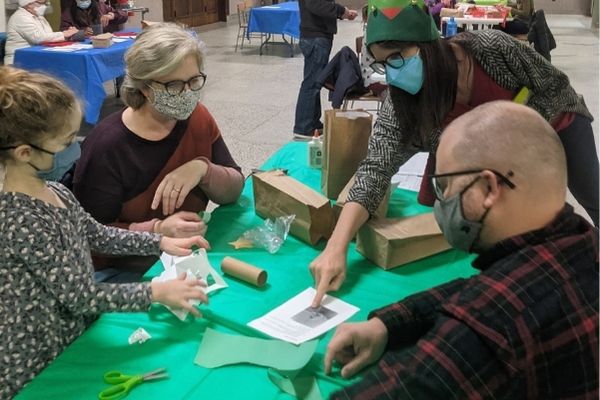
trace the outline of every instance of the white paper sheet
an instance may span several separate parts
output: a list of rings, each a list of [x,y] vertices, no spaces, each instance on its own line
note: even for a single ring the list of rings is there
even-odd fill
[[[71,52],[81,50],[92,49],[94,45],[88,44],[75,43],[73,44],[65,46],[49,47],[48,47],[44,49],[45,51],[64,52]]]
[[[399,188],[418,192],[420,187],[428,157],[428,153],[424,152],[421,152],[416,154],[403,165],[402,165],[397,173],[391,178],[392,185],[399,187]]]
[[[319,308],[312,308],[311,304],[316,293],[315,288],[309,288],[263,316],[248,323],[249,326],[268,335],[297,345],[321,335],[345,321],[357,312],[359,308],[326,294]]]
[[[152,281],[162,282],[176,279],[181,273],[186,272],[186,281],[195,278],[203,280],[208,285],[204,291],[208,294],[217,290],[228,287],[228,285],[222,277],[209,263],[208,258],[204,249],[199,249],[189,256],[183,257],[178,257],[163,253],[159,256],[165,269],[159,276],[152,279]],[[182,321],[187,317],[188,311],[184,309],[173,309],[167,306],[166,307]],[[190,300],[189,303],[193,306],[200,304],[199,300]]]

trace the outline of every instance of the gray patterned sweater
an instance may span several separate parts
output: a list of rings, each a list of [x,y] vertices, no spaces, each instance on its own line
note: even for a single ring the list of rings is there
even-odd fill
[[[571,87],[567,76],[527,45],[498,30],[482,30],[457,35],[451,40],[469,51],[474,59],[493,80],[504,88],[516,92],[524,86],[529,88],[531,95],[527,105],[540,113],[550,123],[563,112],[574,112],[593,119],[582,98]],[[405,162],[416,153],[422,151],[435,152],[441,131],[441,127],[430,134],[428,143],[422,143],[407,147],[402,144],[403,133],[394,112],[392,102],[388,96],[383,104],[370,139],[367,157],[359,166],[355,183],[349,194],[349,201],[357,202],[367,209],[373,216],[386,192],[392,177]],[[412,135],[419,140],[419,134]]]
[[[48,183],[66,205],[65,210],[23,194],[0,192],[0,399],[10,398],[63,351],[66,346],[79,337],[97,316],[104,311],[138,311],[148,309],[151,303],[151,292],[148,284],[103,284],[94,282],[90,250],[114,255],[147,254],[159,254],[160,235],[132,232],[99,224],[85,212],[71,193],[63,185]]]

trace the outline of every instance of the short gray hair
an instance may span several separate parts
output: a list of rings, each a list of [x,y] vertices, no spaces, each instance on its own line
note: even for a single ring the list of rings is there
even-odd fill
[[[186,57],[191,55],[196,58],[199,70],[202,70],[204,57],[203,52],[204,44],[195,36],[194,32],[187,31],[179,25],[172,23],[161,23],[147,28],[138,36],[135,42],[125,54],[126,73],[122,88],[122,97],[125,104],[134,109],[139,109],[147,100],[141,90],[149,81],[167,75],[177,69]]]

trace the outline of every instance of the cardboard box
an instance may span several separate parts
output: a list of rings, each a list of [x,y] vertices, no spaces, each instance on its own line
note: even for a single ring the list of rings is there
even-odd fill
[[[451,248],[443,236],[432,213],[427,213],[411,217],[396,219],[373,219],[366,223],[358,232],[356,248],[358,252],[377,265],[387,270],[442,252]]]
[[[94,48],[107,48],[111,46],[112,44],[112,38],[114,36],[110,33],[102,33],[104,34],[97,35],[92,37],[92,44]]]
[[[301,240],[314,246],[321,238],[330,238],[335,223],[333,211],[329,200],[321,194],[298,181],[286,175],[281,171],[268,171],[254,174],[253,179],[254,200],[256,214],[264,218],[275,218],[281,216],[294,214],[295,218],[290,228],[290,233]]]

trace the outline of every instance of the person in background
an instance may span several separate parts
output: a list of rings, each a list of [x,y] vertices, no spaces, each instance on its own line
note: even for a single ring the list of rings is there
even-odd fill
[[[337,31],[337,19],[355,20],[357,12],[341,5],[332,0],[299,0],[300,18],[300,35],[299,46],[304,57],[304,64],[303,79],[299,93],[295,111],[294,138],[302,140],[309,140],[313,135],[315,130],[322,130],[320,93],[321,88],[316,79],[328,63],[333,41],[333,36]]]
[[[126,22],[128,18],[127,14],[116,10],[103,1],[93,0],[73,0],[70,5],[63,10],[61,17],[61,29],[71,26],[74,26],[81,30],[85,30],[85,34],[89,36],[100,33],[92,31],[94,26],[101,25],[103,32],[113,32],[119,30],[120,25]]]
[[[508,2],[513,20],[511,21],[507,21],[504,28],[499,28],[510,35],[521,35],[528,34],[530,26],[530,21],[534,11],[534,0],[517,0]]]
[[[453,8],[456,2],[453,0],[426,0],[425,3],[428,8],[429,13],[432,17],[437,27],[441,27],[440,20],[440,13],[443,8]]]
[[[174,24],[163,23],[151,26],[142,32],[125,55],[126,75],[122,88],[122,96],[127,108],[108,116],[98,124],[83,142],[81,157],[76,166],[73,182],[74,193],[84,208],[99,222],[135,231],[153,232],[175,237],[188,237],[205,234],[207,227],[197,213],[206,209],[209,200],[219,204],[228,204],[236,201],[242,191],[244,179],[240,169],[233,159],[215,121],[205,106],[199,102],[206,76],[202,71],[203,62],[202,45],[191,33]],[[119,271],[129,270],[134,273],[144,273],[157,258],[146,259],[96,260],[98,269],[110,266]]]
[[[377,209],[390,184],[391,178],[406,161],[419,151],[428,151],[429,157],[424,175],[431,174],[435,169],[435,153],[442,129],[459,116],[479,105],[496,100],[514,100],[525,88],[529,93],[522,101],[542,115],[554,128],[564,147],[567,160],[569,189],[589,215],[594,224],[598,227],[599,164],[591,122],[593,118],[582,99],[570,84],[568,77],[526,44],[498,30],[484,30],[464,32],[447,39],[442,39],[422,0],[370,0],[367,30],[367,47],[376,61],[371,67],[386,73],[389,93],[381,108],[370,139],[367,157],[359,166],[354,184],[326,248],[309,266],[317,287],[313,306],[318,306],[326,291],[339,289],[345,278],[348,245],[360,227]],[[429,181],[423,180],[418,199],[421,204],[432,206],[435,199]],[[544,147],[536,146],[528,151],[544,153]]]
[[[325,372],[330,373],[334,363],[341,365],[341,376],[347,379],[374,362],[379,364],[366,373],[362,381],[333,395],[332,399],[598,399],[598,251],[598,230],[577,214],[565,201],[567,186],[567,167],[562,143],[549,123],[531,108],[505,101],[495,101],[480,106],[453,121],[443,133],[438,147],[436,173],[430,177],[436,193],[435,217],[448,243],[462,250],[475,244],[476,257],[472,265],[481,272],[467,279],[462,278],[414,295],[371,313],[367,322],[340,325],[329,344],[325,358]]]
[[[79,31],[77,28],[71,26],[67,27],[61,32],[53,32],[51,26],[44,17],[47,7],[45,0],[19,0],[19,7],[8,20],[7,27],[7,40],[5,46],[5,53],[4,64],[9,65],[13,63],[15,50],[26,47],[39,44],[43,42],[54,42],[67,40]]]
[[[41,74],[36,74],[5,66],[0,68],[0,255],[0,332],[2,336],[0,347],[0,398],[11,398],[86,330],[100,313],[112,311],[145,311],[154,301],[176,308],[184,308],[199,317],[198,309],[189,305],[188,300],[208,301],[199,280],[182,275],[173,281],[129,284],[96,284],[93,278],[93,268],[90,250],[114,255],[133,254],[159,254],[161,250],[179,256],[190,255],[192,245],[208,249],[209,243],[200,235],[177,239],[153,233],[133,232],[100,224],[84,211],[70,191],[59,183],[45,181],[46,176],[58,169],[68,169],[80,152],[76,137],[82,115],[80,106],[73,93],[57,80]]]

